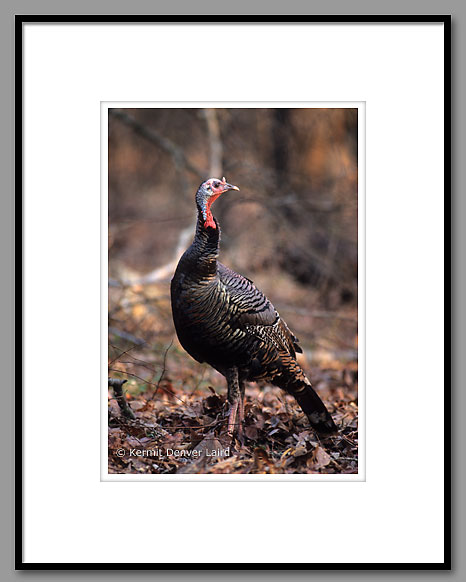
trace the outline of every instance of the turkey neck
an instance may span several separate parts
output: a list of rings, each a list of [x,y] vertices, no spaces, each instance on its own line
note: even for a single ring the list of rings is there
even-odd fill
[[[216,277],[217,273],[217,260],[219,253],[220,227],[217,220],[213,218],[216,228],[204,227],[204,219],[201,213],[199,213],[197,223],[195,236],[192,244],[186,252],[184,257],[196,272],[199,275],[203,278],[210,279]]]

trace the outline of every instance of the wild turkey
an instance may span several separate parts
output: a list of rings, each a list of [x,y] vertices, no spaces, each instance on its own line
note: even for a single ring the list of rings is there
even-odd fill
[[[206,362],[227,378],[229,409],[228,434],[240,433],[244,416],[244,381],[268,381],[293,395],[308,418],[311,425],[318,433],[325,434],[336,432],[337,428],[329,413],[296,360],[296,352],[302,352],[297,339],[280,316],[271,303],[251,281],[218,262],[220,231],[218,222],[211,212],[211,205],[222,193],[239,188],[222,180],[211,178],[200,185],[196,195],[198,215],[196,231],[193,242],[180,259],[171,284],[171,300],[174,323],[180,343],[189,354],[199,362]]]

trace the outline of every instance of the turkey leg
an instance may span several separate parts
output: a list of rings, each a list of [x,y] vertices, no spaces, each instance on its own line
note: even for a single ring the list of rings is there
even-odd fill
[[[243,425],[244,421],[244,405],[245,389],[245,385],[244,381],[240,380],[239,381],[239,387],[240,391],[239,404],[238,410],[239,416],[239,425],[241,433],[242,434]]]
[[[244,384],[239,382],[238,373],[238,369],[235,367],[227,370],[226,376],[228,388],[228,400],[230,407],[228,425],[228,434],[233,437],[236,434],[242,437],[242,422],[244,418],[244,407],[243,402]]]

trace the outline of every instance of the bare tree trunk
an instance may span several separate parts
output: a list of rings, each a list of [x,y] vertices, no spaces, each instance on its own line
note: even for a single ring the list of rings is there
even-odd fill
[[[211,109],[204,109],[203,112],[206,121],[209,145],[209,177],[216,177],[221,178],[223,173],[223,165],[222,161],[223,157],[223,146],[220,133],[220,128],[216,109],[209,108]]]
[[[286,108],[277,108],[274,110],[273,137],[273,155],[277,189],[281,190],[287,188],[287,177],[289,174],[289,142],[290,120],[290,111]]]

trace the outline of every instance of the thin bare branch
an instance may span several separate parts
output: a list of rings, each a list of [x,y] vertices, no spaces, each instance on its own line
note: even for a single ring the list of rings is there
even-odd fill
[[[156,388],[150,400],[154,399],[157,394],[158,391],[161,383],[164,377],[166,370],[166,363],[168,352],[169,351],[173,344],[173,337],[170,343],[166,349],[164,354],[162,371],[156,386]]]
[[[280,310],[295,313],[301,315],[310,316],[315,318],[332,319],[336,319],[346,321],[357,322],[358,320],[356,315],[351,315],[343,313],[324,311],[309,310],[285,304],[280,304]]]
[[[139,380],[149,386],[157,387],[158,386],[154,383],[149,381],[133,373],[122,370],[111,368],[109,368],[109,370],[117,373],[124,374]],[[166,392],[172,396],[180,402],[180,403],[185,404],[185,401],[177,396],[175,392],[165,387],[164,390]]]
[[[177,168],[182,167],[198,177],[202,179],[205,175],[204,171],[193,164],[187,159],[181,147],[180,147],[167,138],[161,135],[153,129],[149,129],[140,123],[130,115],[119,109],[110,109],[108,114],[130,127],[136,133],[171,156]]]
[[[136,346],[140,346],[146,344],[146,341],[139,338],[129,333],[110,326],[108,329],[109,333],[111,333],[127,341],[129,341],[136,345]]]

